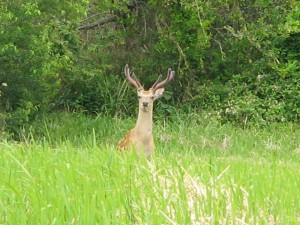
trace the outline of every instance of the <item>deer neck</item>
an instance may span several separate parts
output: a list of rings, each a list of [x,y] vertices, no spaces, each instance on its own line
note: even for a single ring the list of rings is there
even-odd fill
[[[153,122],[153,117],[152,119],[153,113],[153,109],[152,107],[147,111],[145,111],[141,109],[139,109],[138,117],[137,122],[135,128],[136,132],[139,134],[144,135],[142,136],[147,135],[152,136]]]

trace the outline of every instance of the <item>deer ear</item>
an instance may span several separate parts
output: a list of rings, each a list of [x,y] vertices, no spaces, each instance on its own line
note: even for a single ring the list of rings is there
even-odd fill
[[[164,91],[164,88],[160,88],[156,90],[154,94],[154,99],[156,99],[161,97]]]

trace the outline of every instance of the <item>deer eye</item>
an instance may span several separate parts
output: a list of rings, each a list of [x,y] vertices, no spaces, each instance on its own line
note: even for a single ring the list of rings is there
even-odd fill
[[[139,100],[141,97],[142,96],[138,96]]]
[[[152,99],[154,99],[154,96],[149,97]]]

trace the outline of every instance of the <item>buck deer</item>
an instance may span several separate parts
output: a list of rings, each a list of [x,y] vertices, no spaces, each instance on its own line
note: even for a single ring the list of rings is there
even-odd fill
[[[160,82],[161,75],[157,80],[152,86],[149,90],[145,90],[141,84],[137,79],[134,74],[131,77],[129,67],[127,64],[125,67],[125,75],[128,81],[137,88],[137,93],[139,100],[139,111],[137,121],[135,127],[128,132],[123,139],[119,143],[118,149],[135,149],[138,154],[142,153],[149,158],[153,154],[154,148],[153,133],[152,135],[153,125],[153,103],[157,98],[161,97],[164,91],[164,86],[173,79],[175,73],[169,67],[166,79]]]

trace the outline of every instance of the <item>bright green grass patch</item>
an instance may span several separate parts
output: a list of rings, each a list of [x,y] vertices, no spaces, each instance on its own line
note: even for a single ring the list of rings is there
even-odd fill
[[[254,128],[243,130],[227,125],[221,125],[215,122],[204,122],[195,118],[183,120],[179,118],[166,124],[158,121],[155,130],[157,151],[151,162],[132,153],[116,153],[114,146],[126,131],[134,122],[101,117],[95,118],[68,115],[45,121],[37,135],[34,131],[26,141],[21,143],[0,142],[0,224],[173,224],[298,224],[300,220],[300,167],[299,156],[300,152],[299,127],[293,124],[279,125],[263,129]]]

